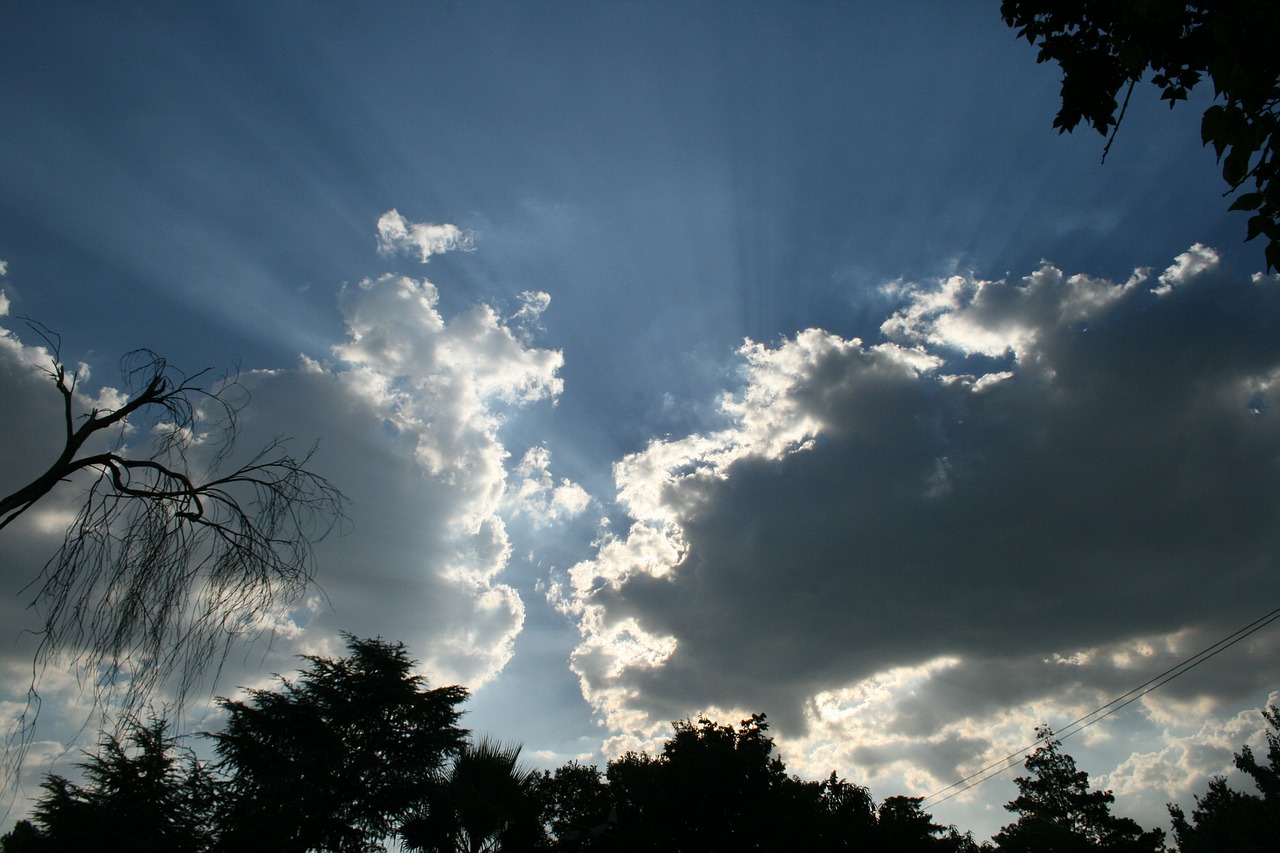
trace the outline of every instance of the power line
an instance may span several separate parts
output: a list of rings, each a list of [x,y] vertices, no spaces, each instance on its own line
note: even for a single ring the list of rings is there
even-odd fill
[[[1280,618],[1280,608],[1277,608],[1129,691],[1070,723],[1060,731],[1053,734],[1054,739],[1063,740],[1104,719],[1151,692],[1196,667],[1269,624]],[[921,808],[932,808],[1001,774],[1015,766],[1013,762],[1045,742],[1047,738],[1040,738],[1030,744],[925,797],[921,802]]]

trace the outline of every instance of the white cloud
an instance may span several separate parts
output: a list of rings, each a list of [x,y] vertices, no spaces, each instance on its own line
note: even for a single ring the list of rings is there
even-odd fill
[[[535,527],[545,527],[557,521],[576,517],[586,510],[590,503],[590,496],[581,486],[564,478],[556,485],[550,471],[550,452],[544,446],[529,449],[513,472],[515,479],[509,484],[507,499],[514,513],[528,516],[533,522]]]
[[[255,402],[246,413],[246,426],[263,435],[283,429],[322,437],[318,466],[351,497],[352,533],[323,545],[320,581],[334,607],[315,614],[311,630],[343,630],[403,639],[436,678],[477,687],[495,676],[509,660],[524,617],[524,605],[516,591],[500,579],[512,555],[502,505],[508,489],[507,451],[499,435],[508,411],[559,394],[561,353],[527,346],[491,308],[481,305],[450,319],[439,314],[436,288],[429,281],[385,275],[346,292],[342,300],[348,340],[333,348],[334,364],[305,359],[299,370],[253,374],[245,378]]]
[[[1184,284],[1208,271],[1215,269],[1219,263],[1219,256],[1215,250],[1196,242],[1188,251],[1177,256],[1174,261],[1159,277],[1159,285],[1152,290],[1156,295],[1165,296],[1176,287]]]
[[[932,286],[898,285],[897,290],[908,298],[908,303],[882,324],[881,331],[890,338],[918,342],[944,349],[955,349],[967,355],[978,354],[996,357],[1011,354],[1022,359],[1033,349],[1039,333],[1087,321],[1146,280],[1146,272],[1139,270],[1126,282],[1121,285],[1083,275],[1064,276],[1063,272],[1045,261],[1040,268],[1014,285],[1006,281],[986,281],[955,275]]]
[[[378,251],[383,254],[394,254],[398,252],[415,252],[423,263],[427,262],[432,255],[458,250],[469,251],[474,248],[474,235],[451,224],[411,223],[394,209],[383,214],[377,222],[378,240]]]

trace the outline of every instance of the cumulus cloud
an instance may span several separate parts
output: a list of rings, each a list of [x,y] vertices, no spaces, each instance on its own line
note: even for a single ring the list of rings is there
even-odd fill
[[[590,496],[581,486],[563,477],[557,485],[550,471],[550,452],[544,446],[529,449],[513,471],[514,477],[508,488],[508,497],[515,513],[528,516],[536,527],[545,527],[557,521],[573,518],[585,511],[590,503]]]
[[[883,324],[884,339],[873,344],[812,329],[770,346],[748,342],[741,351],[745,383],[719,404],[732,425],[720,432],[655,442],[614,466],[619,507],[631,518],[625,534],[602,536],[592,557],[570,568],[550,594],[583,634],[572,661],[586,696],[619,739],[651,737],[666,722],[709,707],[765,711],[777,723],[791,762],[822,774],[834,767],[858,780],[893,779],[918,791],[945,784],[1025,740],[1038,722],[1073,720],[1254,618],[1274,567],[1280,425],[1273,416],[1280,365],[1280,291],[1271,280],[1226,277],[1209,250],[1194,246],[1169,272],[1178,285],[1159,296],[1142,270],[1122,283],[1065,273],[1048,263],[1020,280],[987,281],[968,277],[894,286],[902,305]],[[1279,677],[1271,642],[1260,640],[1230,661],[1216,660],[1213,680],[1186,678],[1160,691],[1170,702],[1203,698],[1214,708],[1253,697]]]
[[[1156,295],[1165,296],[1174,288],[1192,280],[1199,275],[1216,267],[1220,260],[1216,251],[1197,242],[1188,251],[1177,256],[1174,261],[1159,277],[1159,283],[1153,290]]]
[[[548,305],[544,294],[529,294],[530,309],[509,321],[484,304],[450,317],[440,313],[436,286],[425,279],[386,275],[366,280],[342,293],[340,307],[347,334],[330,351],[302,356],[294,369],[244,371],[240,378],[252,401],[241,413],[237,448],[249,452],[277,436],[289,436],[302,447],[318,442],[312,467],[350,498],[346,535],[329,537],[317,547],[317,595],[289,610],[257,616],[275,643],[272,652],[228,661],[219,690],[232,693],[237,684],[261,682],[264,672],[293,670],[292,654],[341,652],[340,631],[404,640],[434,683],[461,683],[474,688],[494,677],[507,662],[524,620],[524,602],[503,576],[512,551],[505,520],[511,512],[571,514],[584,506],[581,490],[562,478],[548,493],[508,488],[509,455],[501,435],[504,423],[522,407],[554,399],[561,391],[562,354],[530,344],[524,323]],[[0,459],[2,482],[26,482],[58,449],[59,402],[45,374],[50,354],[6,331],[0,337],[0,397],[6,400],[2,425],[6,448]],[[68,485],[5,530],[0,549],[5,560],[3,622],[16,631],[32,619],[17,591],[38,573],[42,557],[52,554],[79,492]],[[515,478],[553,481],[549,457],[530,461]],[[389,214],[379,223],[420,242],[428,231]],[[30,664],[28,644],[8,650],[9,661]],[[17,692],[0,698],[20,701],[26,684],[5,684]],[[95,399],[106,400],[119,393],[104,387]]]
[[[398,252],[416,253],[422,262],[427,262],[432,255],[458,250],[469,251],[474,248],[474,234],[463,230],[452,224],[412,223],[394,209],[383,214],[377,222],[378,242],[378,251],[383,254],[394,254]]]
[[[1038,336],[1047,330],[1084,322],[1146,280],[1146,272],[1139,270],[1123,285],[1079,274],[1068,277],[1049,262],[1017,283],[983,281],[956,275],[929,286],[899,284],[895,289],[908,302],[881,325],[881,331],[892,339],[905,339],[959,352],[997,357],[1009,354],[1025,358],[1034,349]]]
[[[332,361],[306,359],[298,370],[254,373],[245,379],[255,400],[245,423],[265,435],[284,424],[320,436],[324,472],[352,498],[352,533],[325,544],[321,582],[332,606],[314,614],[312,626],[404,639],[437,679],[479,686],[495,676],[508,661],[525,615],[519,594],[501,579],[512,553],[504,514],[525,508],[508,500],[508,453],[499,434],[508,415],[523,406],[560,394],[562,353],[529,345],[514,326],[483,303],[451,318],[439,313],[437,286],[424,279],[385,275],[348,289],[340,300],[348,336],[332,349]]]

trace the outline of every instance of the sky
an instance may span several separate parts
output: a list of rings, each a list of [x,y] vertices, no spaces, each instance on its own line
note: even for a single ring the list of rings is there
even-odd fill
[[[349,498],[346,525],[316,546],[317,588],[296,606],[260,615],[270,638],[236,646],[207,694],[227,695],[297,669],[297,653],[341,654],[343,632],[403,641],[432,683],[468,686],[468,727],[522,744],[531,765],[595,762],[660,744],[672,721],[706,714],[727,722],[765,712],[789,772],[815,779],[834,771],[884,797],[931,794],[1030,743],[1041,722],[1060,729],[1274,609],[1280,473],[1280,286],[1229,204],[1212,152],[1200,147],[1199,118],[1210,92],[1170,111],[1150,84],[1136,92],[1105,165],[1099,134],[1053,130],[1060,76],[1000,21],[997,2],[392,2],[376,3],[3,3],[0,15],[0,492],[35,477],[58,452],[59,404],[33,320],[56,333],[84,409],[118,398],[120,354],[145,346],[187,371],[238,372],[249,397],[239,448],[286,436]],[[1070,740],[1065,749],[1144,826],[1167,826],[1166,802],[1189,805],[1243,742],[1259,742],[1260,708],[1280,698],[1280,631],[1264,629]],[[26,706],[37,622],[28,585],[54,551],[85,484],[70,482],[0,534],[0,713],[8,726]],[[44,772],[65,770],[93,742],[91,698],[71,668],[40,672],[41,717],[8,821],[26,810]],[[932,807],[935,819],[987,837],[1008,820],[1012,772]],[[190,728],[217,727],[206,700],[187,710]]]

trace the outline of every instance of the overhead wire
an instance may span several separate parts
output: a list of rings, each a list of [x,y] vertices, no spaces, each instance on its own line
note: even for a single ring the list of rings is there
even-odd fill
[[[1050,739],[1063,740],[1102,720],[1187,672],[1280,618],[1280,607],[1278,607],[1140,685],[1066,725],[1063,729],[1041,738],[1014,752],[923,798],[920,808],[932,808],[977,786],[1011,769],[1017,760]]]

